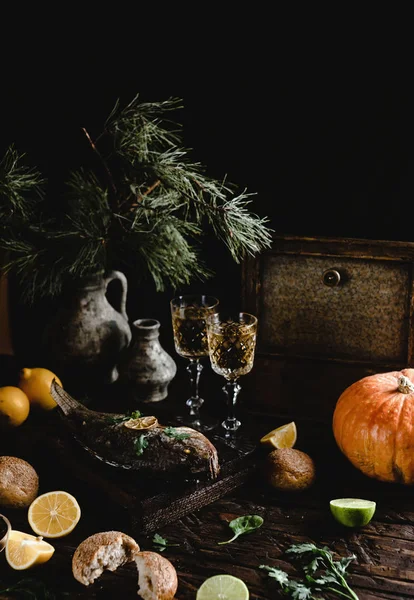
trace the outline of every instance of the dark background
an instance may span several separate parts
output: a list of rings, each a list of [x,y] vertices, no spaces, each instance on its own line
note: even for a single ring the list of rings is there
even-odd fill
[[[182,97],[185,107],[180,115],[186,147],[193,149],[192,157],[206,166],[211,177],[224,178],[255,194],[251,209],[268,218],[276,234],[286,234],[414,241],[413,222],[413,130],[412,51],[403,30],[405,16],[401,15],[396,25],[386,13],[380,26],[371,19],[323,12],[265,13],[254,7],[226,18],[218,14],[190,13],[172,21],[161,7],[152,16],[133,17],[127,13],[107,15],[105,25],[77,20],[75,27],[63,19],[53,21],[46,39],[38,29],[31,30],[30,42],[21,30],[4,45],[1,91],[0,152],[13,142],[40,168],[57,188],[69,169],[79,165],[86,150],[82,127],[97,134],[117,99],[126,104],[138,92],[142,100],[157,101],[172,97]],[[240,269],[221,246],[210,240],[207,258],[217,276],[202,285],[196,282],[183,291],[206,290],[235,305],[240,299]],[[129,318],[158,317],[165,328],[164,342],[170,343],[168,304],[170,291],[157,295],[149,285],[144,290],[129,277]],[[30,327],[31,312],[16,304],[19,337]]]

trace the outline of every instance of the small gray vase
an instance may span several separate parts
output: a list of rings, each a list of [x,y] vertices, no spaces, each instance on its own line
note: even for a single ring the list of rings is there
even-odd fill
[[[177,373],[177,367],[175,361],[162,347],[159,340],[159,334],[160,322],[154,319],[138,319],[131,324],[132,340],[123,360],[119,366],[119,382],[127,388],[129,400],[148,403],[164,400],[168,394],[168,386]]]

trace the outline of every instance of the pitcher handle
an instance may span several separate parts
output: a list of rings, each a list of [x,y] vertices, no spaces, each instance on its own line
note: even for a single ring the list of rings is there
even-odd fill
[[[121,283],[122,289],[119,303],[119,307],[114,307],[125,319],[128,323],[128,317],[126,311],[126,302],[128,286],[127,279],[125,275],[121,272],[115,270],[108,273],[108,275],[104,278],[105,288],[107,289],[109,285],[113,280],[118,279]]]

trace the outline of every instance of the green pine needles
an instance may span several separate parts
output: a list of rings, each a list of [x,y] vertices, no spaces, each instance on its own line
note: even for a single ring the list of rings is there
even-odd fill
[[[117,102],[97,139],[93,140],[84,128],[85,137],[90,148],[92,168],[71,172],[65,184],[62,198],[52,204],[47,201],[46,182],[39,171],[25,165],[26,156],[10,146],[0,163],[0,247],[6,251],[7,260],[3,272],[14,271],[19,279],[25,300],[60,294],[65,282],[85,277],[94,272],[126,266],[133,269],[138,281],[152,276],[157,291],[190,283],[195,278],[205,279],[212,274],[200,255],[202,235],[210,230],[227,248],[237,263],[249,255],[255,255],[271,245],[271,234],[267,218],[261,218],[249,211],[252,193],[235,193],[235,185],[209,178],[201,164],[189,161],[189,151],[182,146],[181,127],[167,116],[183,107],[180,99],[173,98],[160,102],[141,102],[138,95],[123,109]]]

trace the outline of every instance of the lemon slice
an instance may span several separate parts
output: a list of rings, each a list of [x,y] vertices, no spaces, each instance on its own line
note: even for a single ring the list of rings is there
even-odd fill
[[[23,570],[48,561],[52,556],[55,550],[53,546],[47,542],[43,541],[41,537],[37,537],[17,530],[11,530],[7,541],[5,555],[8,563],[14,570]]]
[[[132,418],[127,421],[125,421],[124,425],[125,427],[137,430],[146,429],[151,429],[158,426],[158,419],[153,416],[147,416],[143,417],[136,418],[136,419]]]
[[[245,583],[240,579],[231,575],[225,574],[213,576],[205,580],[197,591],[196,600],[249,600],[249,592]]]
[[[285,448],[293,448],[297,440],[297,430],[295,422],[292,421],[273,430],[268,433],[260,439],[260,443],[263,445],[278,449]]]
[[[81,512],[78,502],[72,495],[64,491],[52,491],[39,496],[31,503],[28,512],[28,520],[33,531],[39,535],[49,538],[59,538],[68,534],[74,529],[80,518]]]
[[[330,500],[330,509],[335,519],[343,525],[350,527],[361,527],[367,525],[374,515],[376,508],[376,503],[373,501],[355,498],[343,498],[339,499]]]

